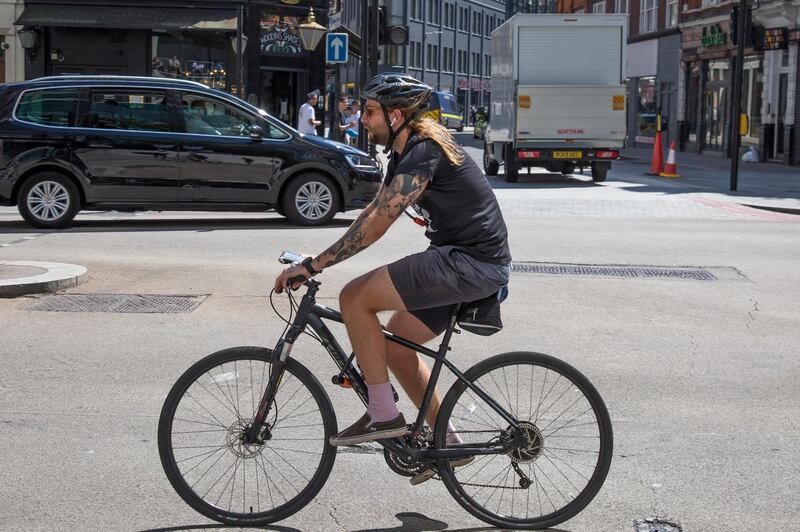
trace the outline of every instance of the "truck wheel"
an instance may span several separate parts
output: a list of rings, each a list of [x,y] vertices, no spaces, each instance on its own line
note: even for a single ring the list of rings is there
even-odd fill
[[[28,223],[37,228],[50,229],[66,227],[72,220],[81,208],[79,191],[74,182],[62,174],[54,172],[42,172],[31,177],[23,184],[17,200],[19,212]]]
[[[519,168],[517,163],[514,159],[514,154],[507,151],[505,161],[505,181],[509,183],[516,183],[519,178]]]
[[[327,224],[333,219],[340,207],[339,191],[331,179],[324,175],[313,173],[309,173],[298,176],[290,181],[283,195],[282,210],[292,223],[305,226],[315,226]]]
[[[592,180],[596,183],[605,181],[606,179],[608,168],[599,168],[592,164]]]
[[[491,157],[488,150],[488,146],[484,145],[483,163],[484,167],[485,174],[488,176],[497,176],[499,169],[499,162]]]

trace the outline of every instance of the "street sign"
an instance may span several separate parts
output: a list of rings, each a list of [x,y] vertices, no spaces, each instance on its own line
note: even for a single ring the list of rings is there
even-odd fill
[[[348,54],[348,35],[345,33],[328,33],[326,36],[326,63],[346,63]]]

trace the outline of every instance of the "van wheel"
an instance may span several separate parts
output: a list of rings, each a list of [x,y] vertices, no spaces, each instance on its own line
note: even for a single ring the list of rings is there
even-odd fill
[[[515,156],[514,151],[510,149],[506,149],[505,166],[505,181],[509,183],[516,183],[519,178],[519,169]]]
[[[598,182],[604,182],[606,179],[608,168],[599,168],[594,165],[592,165],[591,173],[593,182],[597,183]]]
[[[329,177],[319,174],[310,173],[298,176],[289,183],[283,196],[282,209],[288,219],[297,225],[310,226],[324,225],[331,221],[340,208],[340,201],[338,189]]]
[[[463,123],[456,128],[457,132],[462,132],[464,131],[464,127]]]
[[[499,162],[491,157],[488,150],[488,146],[484,145],[483,161],[484,171],[487,176],[497,176],[499,169]]]
[[[74,182],[62,174],[51,172],[42,172],[27,179],[20,190],[18,198],[18,209],[23,218],[34,227],[47,229],[60,228],[66,227],[74,218],[81,208],[78,188]]]

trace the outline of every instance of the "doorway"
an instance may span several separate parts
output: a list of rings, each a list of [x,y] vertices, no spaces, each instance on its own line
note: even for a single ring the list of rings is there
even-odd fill
[[[705,129],[704,149],[717,150],[723,150],[727,139],[725,124],[729,112],[730,68],[728,59],[707,61],[707,83],[705,97],[704,115]]]
[[[307,84],[307,72],[291,71],[261,70],[261,107],[271,115],[279,119],[292,127],[296,127],[297,115],[299,108],[305,101],[303,92]]]

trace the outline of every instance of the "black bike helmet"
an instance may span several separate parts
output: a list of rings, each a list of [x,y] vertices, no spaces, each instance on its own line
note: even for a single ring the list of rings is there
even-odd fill
[[[396,137],[408,124],[408,123],[428,106],[429,98],[432,91],[432,87],[410,76],[401,74],[382,74],[376,76],[365,85],[360,95],[364,98],[377,101],[381,105],[386,123],[390,133],[384,153],[389,153]],[[405,108],[416,103],[416,107],[411,116],[405,120],[397,130],[393,130],[388,114],[389,109]]]
[[[405,107],[417,99],[427,104],[427,97],[432,91],[432,87],[408,75],[396,74],[380,74],[369,81],[362,91],[362,97],[375,100],[383,106],[390,109]]]

